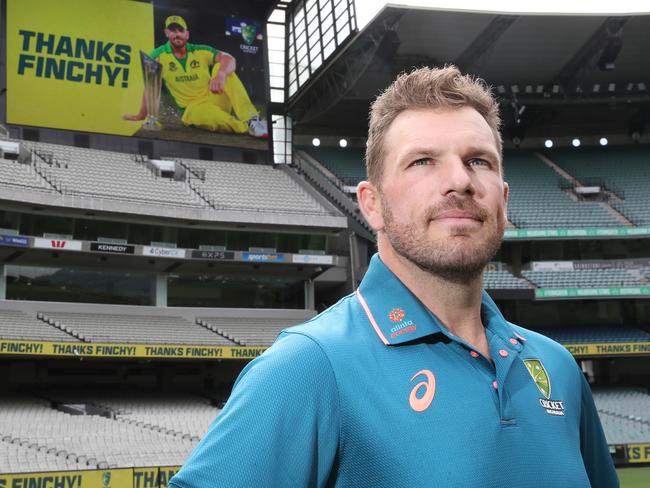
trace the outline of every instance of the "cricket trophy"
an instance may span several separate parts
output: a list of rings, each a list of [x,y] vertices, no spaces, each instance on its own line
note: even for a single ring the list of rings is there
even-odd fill
[[[161,126],[158,121],[160,108],[160,104],[162,81],[162,65],[142,51],[140,52],[141,61],[144,80],[144,95],[147,113],[146,118],[142,126],[143,129],[150,130],[160,130]]]

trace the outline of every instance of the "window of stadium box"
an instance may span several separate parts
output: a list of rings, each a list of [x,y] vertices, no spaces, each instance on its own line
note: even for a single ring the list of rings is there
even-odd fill
[[[179,248],[197,249],[203,246],[222,246],[229,250],[246,250],[250,247],[274,248],[279,252],[297,253],[301,250],[326,250],[327,239],[325,235],[313,234],[296,234],[213,229],[174,227],[159,225],[151,225],[95,219],[83,219],[0,210],[0,228],[14,230],[22,235],[35,236],[50,234],[69,236],[74,239],[93,241],[103,238],[119,239],[131,244],[148,245],[152,242],[176,243]]]
[[[154,305],[155,289],[155,276],[150,273],[118,272],[91,270],[76,268],[21,266],[7,265],[6,270],[6,299],[13,300],[50,301],[92,303],[140,305]]]
[[[168,295],[167,302],[168,306],[199,307],[267,308],[282,308],[303,309],[305,305],[304,281],[289,277],[281,276],[253,276],[210,274],[200,274],[196,275],[171,275],[168,280]]]

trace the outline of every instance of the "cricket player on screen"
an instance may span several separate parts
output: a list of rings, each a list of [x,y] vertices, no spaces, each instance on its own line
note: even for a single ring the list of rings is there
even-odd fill
[[[229,133],[249,134],[254,137],[268,138],[267,122],[259,117],[259,112],[252,103],[246,90],[236,73],[236,59],[229,54],[206,45],[188,43],[190,33],[185,20],[181,16],[171,15],[165,21],[165,32],[168,42],[154,49],[149,55],[162,65],[162,73],[164,85],[182,112],[181,120],[185,126],[194,126],[211,131]],[[138,114],[125,114],[123,119],[135,121],[144,120],[147,113],[144,97]]]

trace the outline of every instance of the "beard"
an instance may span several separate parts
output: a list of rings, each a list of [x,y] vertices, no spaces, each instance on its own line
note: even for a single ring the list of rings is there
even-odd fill
[[[382,215],[384,222],[384,232],[395,252],[424,271],[448,281],[456,283],[467,284],[479,277],[485,266],[496,254],[502,242],[505,224],[504,219],[497,215],[491,220],[488,212],[474,201],[451,196],[442,202],[428,209],[420,226],[415,222],[400,223],[396,220],[390,207],[382,206]],[[477,238],[469,237],[461,226],[450,227],[449,232],[432,240],[428,235],[429,224],[438,214],[449,210],[460,210],[469,212],[481,221],[484,229],[476,233]]]

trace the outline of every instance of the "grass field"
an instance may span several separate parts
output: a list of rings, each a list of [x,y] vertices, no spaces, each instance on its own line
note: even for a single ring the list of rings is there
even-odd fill
[[[621,488],[650,488],[650,467],[635,467],[631,468],[624,468],[616,469],[621,483]]]

